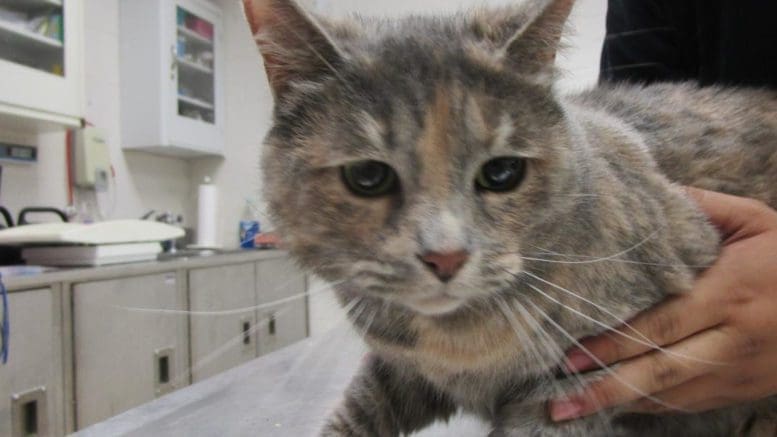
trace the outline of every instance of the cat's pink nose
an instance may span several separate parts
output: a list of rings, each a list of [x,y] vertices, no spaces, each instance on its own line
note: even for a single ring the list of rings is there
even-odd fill
[[[442,253],[438,252],[427,252],[417,257],[443,282],[449,282],[457,273],[468,260],[469,252],[463,250],[459,251]]]

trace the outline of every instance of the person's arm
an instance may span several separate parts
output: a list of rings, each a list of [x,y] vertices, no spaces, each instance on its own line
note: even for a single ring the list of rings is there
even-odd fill
[[[626,81],[634,83],[648,83],[662,81],[674,81],[693,78],[692,65],[696,63],[695,41],[687,35],[694,32],[686,28],[694,26],[688,15],[692,12],[690,2],[672,0],[608,0],[607,33],[603,46],[600,70],[600,80],[613,82]]]
[[[592,355],[605,364],[622,363],[613,371],[618,377],[608,376],[567,399],[555,400],[550,406],[551,417],[558,421],[589,415],[599,409],[629,403],[631,411],[644,413],[677,412],[699,412],[761,399],[777,394],[777,249],[777,213],[764,204],[748,199],[690,188],[689,193],[720,230],[724,240],[724,247],[716,263],[701,275],[691,292],[672,298],[655,308],[639,315],[629,324],[633,329],[618,328],[629,334],[634,328],[663,349],[658,350],[612,335],[604,335],[581,341],[586,350],[576,349],[568,352],[566,365],[572,372],[596,368]],[[646,398],[641,393],[649,393],[652,397]]]

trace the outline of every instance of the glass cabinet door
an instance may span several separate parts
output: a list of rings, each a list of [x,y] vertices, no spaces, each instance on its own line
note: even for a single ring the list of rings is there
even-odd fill
[[[56,76],[65,76],[65,38],[64,1],[70,0],[0,0],[0,59],[24,66]]]
[[[216,100],[215,77],[216,73],[214,33],[214,24],[179,5],[176,8],[176,20],[177,36],[175,50],[175,57],[177,76],[177,112],[179,116],[214,125],[216,118]]]

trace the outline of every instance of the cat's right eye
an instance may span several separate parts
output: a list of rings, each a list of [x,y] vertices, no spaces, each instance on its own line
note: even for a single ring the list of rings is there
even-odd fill
[[[355,194],[364,197],[376,197],[385,195],[395,191],[398,186],[398,178],[395,171],[389,166],[383,162],[371,160],[365,160],[347,164],[341,167],[342,179],[349,190]]]
[[[523,180],[526,170],[526,162],[523,158],[507,157],[493,159],[485,163],[481,168],[476,179],[476,187],[479,191],[506,192],[515,189]]]

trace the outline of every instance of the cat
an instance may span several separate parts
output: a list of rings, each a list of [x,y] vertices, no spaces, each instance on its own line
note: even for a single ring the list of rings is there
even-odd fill
[[[672,295],[689,291],[696,276],[717,259],[721,237],[682,189],[681,184],[752,197],[777,208],[777,93],[753,89],[700,88],[690,83],[643,86],[607,85],[566,97],[554,92],[554,61],[573,0],[535,1],[443,17],[414,16],[394,21],[359,18],[337,20],[315,17],[291,0],[243,0],[246,16],[262,55],[275,102],[274,123],[263,145],[264,196],[288,250],[302,266],[336,284],[336,295],[373,351],[321,433],[326,436],[391,436],[413,432],[464,409],[491,422],[494,436],[758,435],[774,428],[775,399],[699,414],[657,417],[611,411],[564,423],[553,423],[546,414],[546,401],[599,377],[598,373],[558,377],[557,364],[577,339],[598,334]]]

